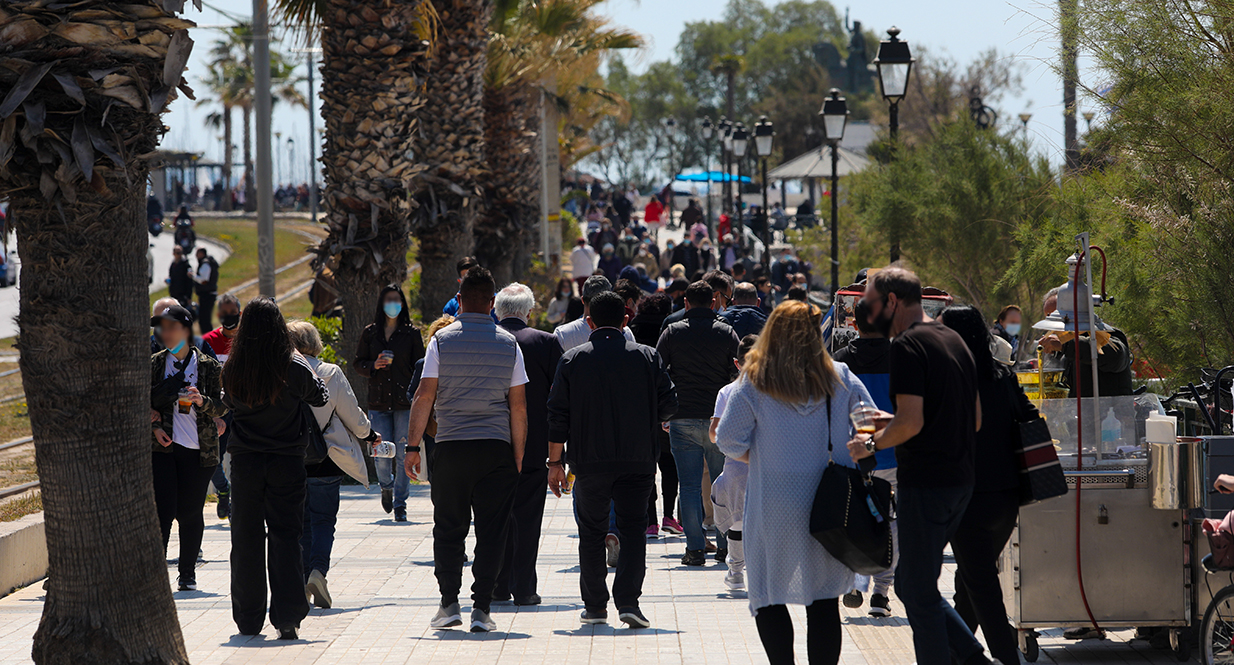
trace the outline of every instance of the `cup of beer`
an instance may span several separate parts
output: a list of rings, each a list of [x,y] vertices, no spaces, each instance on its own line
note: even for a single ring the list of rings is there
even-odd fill
[[[873,435],[876,431],[876,424],[877,416],[881,413],[879,409],[861,400],[850,414],[850,419],[857,434],[862,434]]]
[[[193,404],[191,394],[186,388],[179,391],[178,398],[178,409],[180,414],[189,414]]]

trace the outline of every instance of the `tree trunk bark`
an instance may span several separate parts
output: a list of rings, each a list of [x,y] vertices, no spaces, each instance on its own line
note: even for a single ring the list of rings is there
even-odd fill
[[[367,408],[368,379],[358,374],[355,369],[354,360],[364,328],[371,322],[378,298],[383,285],[375,280],[368,273],[354,270],[336,272],[336,285],[338,289],[340,303],[343,307],[344,313],[339,353],[346,361],[344,365],[346,375],[353,388],[359,403]]]
[[[29,409],[46,520],[49,578],[41,622],[34,637],[32,656],[36,663],[187,663],[153,502],[149,413],[149,323],[143,190],[131,184],[145,182],[146,172],[130,167],[130,182],[113,170],[105,179],[113,195],[101,196],[86,186],[78,189],[79,199],[63,211],[25,193],[13,197],[22,270],[20,296],[20,366]]]
[[[256,189],[252,151],[252,106],[246,103],[243,107],[243,132],[244,144],[243,148],[244,162],[244,168],[245,196],[244,209],[247,213],[256,211]]]
[[[229,211],[233,209],[231,191],[235,184],[233,179],[232,166],[234,162],[233,137],[233,127],[232,108],[225,105],[223,109],[224,149],[223,180],[225,187],[220,203],[223,211]]]
[[[421,268],[420,290],[422,319],[427,324],[439,317],[445,304],[458,292],[456,262],[469,253],[473,246],[471,218],[475,215],[469,214],[466,218],[440,223],[431,227],[419,229],[416,234],[419,241],[419,261]],[[455,216],[461,217],[472,210],[471,205],[464,209],[460,206],[453,211]]]

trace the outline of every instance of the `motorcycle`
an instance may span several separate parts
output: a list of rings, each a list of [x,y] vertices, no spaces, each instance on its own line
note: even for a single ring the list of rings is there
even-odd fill
[[[196,242],[196,235],[191,221],[186,219],[181,219],[176,222],[174,239],[176,244],[180,246],[187,256],[194,247]]]
[[[148,217],[148,230],[152,237],[157,237],[163,230],[163,220],[161,215],[157,216],[152,216]]]

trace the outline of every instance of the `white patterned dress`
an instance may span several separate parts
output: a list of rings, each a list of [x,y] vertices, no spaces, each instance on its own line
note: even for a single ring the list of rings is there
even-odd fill
[[[853,588],[854,573],[830,555],[809,533],[809,519],[816,490],[828,461],[828,420],[833,448],[830,459],[845,466],[855,466],[845,446],[850,438],[849,414],[860,401],[873,402],[865,387],[843,363],[834,363],[841,380],[828,412],[826,399],[793,406],[760,392],[743,377],[733,390],[717,430],[717,445],[726,456],[739,457],[749,452],[749,470],[743,526],[749,604],[752,614],[760,607],[785,604],[808,605],[819,599],[837,598]]]

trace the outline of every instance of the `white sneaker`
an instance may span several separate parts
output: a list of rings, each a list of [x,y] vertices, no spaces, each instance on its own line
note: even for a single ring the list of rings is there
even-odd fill
[[[456,627],[462,625],[460,605],[456,602],[448,606],[439,607],[438,611],[434,617],[430,620],[430,626],[436,629],[440,629]]]
[[[489,614],[479,609],[473,609],[471,616],[471,632],[490,632],[496,629],[496,625]]]
[[[744,575],[740,572],[730,572],[725,577],[724,582],[727,588],[732,591],[737,591],[745,589]]]

